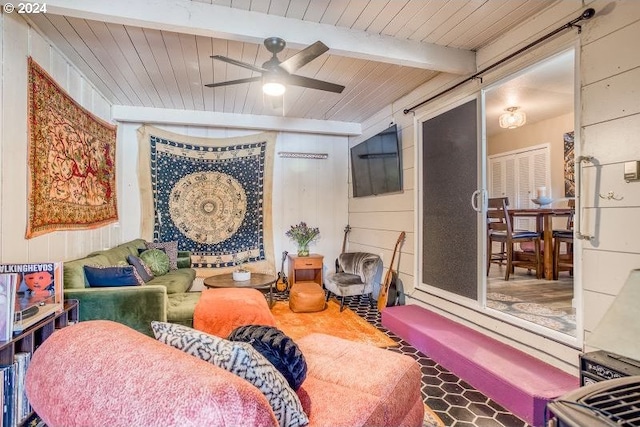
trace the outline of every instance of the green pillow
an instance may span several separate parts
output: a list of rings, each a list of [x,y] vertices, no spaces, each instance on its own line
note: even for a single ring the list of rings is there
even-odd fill
[[[168,255],[163,251],[159,249],[148,249],[140,254],[140,259],[149,267],[152,272],[154,276],[161,276],[165,274],[169,271],[170,267],[170,261]]]

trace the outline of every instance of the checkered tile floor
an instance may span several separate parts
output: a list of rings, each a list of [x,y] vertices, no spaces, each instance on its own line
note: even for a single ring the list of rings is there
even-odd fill
[[[392,347],[388,350],[399,352],[410,356],[417,360],[422,367],[422,392],[424,401],[441,419],[447,427],[529,427],[528,424],[505,409],[431,359],[391,332],[382,327],[378,310],[370,307],[367,298],[352,297],[347,299],[346,303],[348,307],[394,340],[399,343],[398,347]],[[276,299],[285,299],[280,294]]]

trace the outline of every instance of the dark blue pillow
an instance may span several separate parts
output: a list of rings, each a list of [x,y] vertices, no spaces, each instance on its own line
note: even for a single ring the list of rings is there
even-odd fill
[[[146,264],[138,257],[134,255],[129,255],[127,258],[128,263],[134,267],[138,274],[142,279],[145,283],[150,281],[150,280],[154,279],[154,275]]]
[[[90,287],[108,287],[131,286],[136,286],[143,283],[137,274],[133,266],[110,266],[106,267],[85,265],[84,270],[87,281]]]
[[[245,325],[237,328],[233,330],[227,339],[231,341],[237,341],[246,342],[252,345],[254,349],[268,359],[285,378],[291,387],[295,390],[299,388],[306,378],[307,366],[305,358],[293,340],[286,335],[280,330],[274,327],[258,325]]]

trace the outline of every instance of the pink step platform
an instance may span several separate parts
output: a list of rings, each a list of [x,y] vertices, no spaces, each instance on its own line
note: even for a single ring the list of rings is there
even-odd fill
[[[384,309],[381,317],[382,325],[483,393],[516,415],[535,426],[544,426],[547,402],[579,387],[579,379],[565,372],[512,347],[500,342],[424,308],[416,305],[390,307]]]

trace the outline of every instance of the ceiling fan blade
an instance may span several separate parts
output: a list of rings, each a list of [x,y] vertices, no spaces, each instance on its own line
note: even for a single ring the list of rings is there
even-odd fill
[[[218,87],[237,84],[248,83],[257,82],[261,81],[262,77],[250,77],[252,78],[247,78],[228,81],[224,82],[207,84],[204,86],[209,87]]]
[[[253,71],[263,73],[261,72],[267,71],[263,69],[250,64],[235,60],[224,56],[218,55],[212,55],[211,58],[232,64],[238,66],[249,69]]]
[[[325,44],[320,41],[317,41],[281,63],[280,62],[280,67],[287,71],[290,75],[302,67],[316,58],[329,50],[329,49]]]
[[[290,75],[287,79],[287,83],[292,85],[315,89],[337,93],[341,93],[345,87],[341,85],[319,80],[297,75]]]

